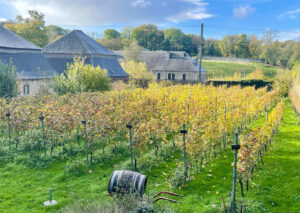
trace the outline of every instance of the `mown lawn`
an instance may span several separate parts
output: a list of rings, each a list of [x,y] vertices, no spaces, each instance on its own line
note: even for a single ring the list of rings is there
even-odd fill
[[[220,79],[225,77],[229,77],[234,75],[234,73],[240,73],[242,78],[245,75],[247,75],[257,69],[262,71],[265,77],[269,78],[273,78],[276,74],[279,68],[273,67],[269,67],[263,64],[259,63],[252,63],[248,62],[243,63],[225,62],[216,61],[204,60],[203,63],[203,67],[207,70],[207,74],[208,78],[216,78]]]
[[[73,175],[64,179],[64,172],[65,162],[60,162],[52,163],[50,167],[46,169],[30,169],[20,165],[10,164],[0,168],[0,201],[0,212],[55,212],[65,206],[82,201],[87,202],[90,200],[111,200],[107,195],[107,186],[110,175],[114,168],[120,168],[125,159],[103,166],[98,165],[92,167],[90,172],[78,177]],[[300,204],[300,119],[294,111],[289,101],[287,100],[284,115],[283,123],[273,144],[267,153],[264,158],[265,164],[260,166],[255,172],[253,181],[251,183],[249,191],[244,198],[241,198],[239,184],[237,192],[238,202],[246,204],[246,212],[299,212]],[[175,199],[182,201],[182,204],[166,204],[169,208],[176,212],[223,212],[223,198],[228,205],[228,194],[231,189],[232,181],[232,165],[233,155],[232,151],[228,149],[204,167],[199,174],[193,174],[193,178],[184,186],[179,189],[172,189],[170,182],[173,176],[172,172],[181,162],[181,153],[175,153],[171,158],[154,169],[147,173],[148,179],[147,193],[151,195],[162,190],[168,190],[176,192],[183,195],[185,197]],[[58,201],[58,205],[53,207],[45,208],[41,206],[42,202],[48,199],[48,188],[54,188],[54,199]],[[264,119],[259,119],[255,125],[259,125]],[[164,205],[163,201],[158,202]]]

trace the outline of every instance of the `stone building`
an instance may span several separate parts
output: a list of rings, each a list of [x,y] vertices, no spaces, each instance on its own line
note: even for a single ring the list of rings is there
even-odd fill
[[[9,64],[11,60],[17,69],[19,88],[19,96],[32,95],[36,95],[41,87],[43,84],[44,86],[46,80],[55,76],[56,72],[53,68],[48,62],[42,53],[41,49],[28,41],[24,39],[12,32],[0,26],[0,60],[2,63]]]
[[[79,30],[74,30],[68,34],[43,48],[43,52],[45,56],[49,62],[59,74],[63,73],[67,67],[66,63],[72,63],[75,56],[79,56],[85,59],[85,63],[91,64],[96,67],[98,65],[102,68],[107,70],[108,76],[115,80],[124,80],[128,79],[129,75],[124,71],[120,65],[116,54],[112,51],[103,46],[99,43]]]
[[[188,82],[197,82],[199,77],[199,69],[198,65],[195,60],[192,59],[187,53],[179,51],[141,51],[137,57],[138,60],[146,63],[149,70],[151,70],[156,77],[157,80],[166,80]],[[206,71],[202,66],[201,78],[201,82],[206,82]],[[124,56],[124,51],[115,51],[122,59]]]

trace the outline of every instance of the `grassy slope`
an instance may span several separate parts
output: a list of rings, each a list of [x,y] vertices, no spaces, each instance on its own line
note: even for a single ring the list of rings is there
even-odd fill
[[[242,77],[244,75],[243,73],[244,71],[246,75],[256,70],[256,69],[260,69],[264,74],[267,77],[274,77],[278,69],[279,68],[268,67],[263,64],[257,63],[241,63],[235,62],[237,63],[231,62],[222,62],[216,61],[204,60],[203,63],[203,67],[207,70],[207,74],[209,78],[213,77],[214,76],[217,78],[232,76],[237,72],[240,72]]]
[[[113,166],[96,166],[92,168],[92,174],[88,173],[80,177],[70,177],[66,179],[62,179],[64,168],[64,162],[52,164],[51,168],[34,170],[19,166],[11,165],[0,169],[0,198],[2,201],[0,204],[0,212],[41,212],[54,211],[73,202],[78,202],[78,200],[109,199],[106,192],[109,175],[113,170]],[[300,119],[293,110],[291,104],[287,100],[287,105],[282,126],[278,134],[275,139],[275,143],[268,152],[265,157],[265,165],[256,171],[249,191],[245,198],[242,202],[250,204],[254,207],[247,210],[250,212],[296,212],[300,207],[300,190],[299,186],[300,168],[300,159],[299,155],[300,145]],[[203,168],[200,174],[195,174],[194,179],[185,186],[174,191],[184,195],[184,198],[176,198],[184,203],[182,205],[174,204],[167,204],[177,212],[222,212],[222,197],[227,201],[228,193],[231,189],[231,183],[232,169],[231,164],[233,157],[232,151],[228,150],[211,163]],[[177,153],[169,160],[147,174],[149,178],[148,193],[153,194],[161,190],[172,190],[170,187],[170,181],[171,177],[169,172],[171,168],[175,168],[181,160],[181,154]],[[41,207],[41,203],[49,198],[47,189],[51,187],[55,188],[54,199],[59,200],[59,205],[51,208],[45,208]],[[260,119],[255,125],[259,125],[264,119]],[[237,195],[240,201],[240,192],[238,187]]]

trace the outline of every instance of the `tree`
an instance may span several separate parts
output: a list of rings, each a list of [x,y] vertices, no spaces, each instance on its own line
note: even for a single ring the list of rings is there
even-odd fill
[[[176,51],[183,50],[185,41],[185,37],[186,35],[179,29],[173,28],[169,28],[171,29],[166,29],[164,32],[164,36],[165,40],[168,40],[170,45],[170,50]]]
[[[48,39],[47,32],[45,28],[44,14],[37,12],[39,11],[30,10],[28,11],[29,17],[25,18],[21,17],[20,15],[16,17],[16,23],[8,23],[4,25],[4,27],[11,31],[12,31],[31,42],[38,46],[42,47],[48,44]]]
[[[224,38],[220,41],[218,45],[221,51],[222,55],[222,56],[227,57],[233,57],[237,56],[235,54],[235,49],[234,45],[235,47],[236,37],[234,35],[230,35],[228,36],[222,37]]]
[[[127,72],[130,76],[131,79],[154,79],[154,76],[152,72],[148,70],[147,64],[144,62],[137,62],[133,60],[127,60],[129,61],[125,61],[121,62],[121,65],[125,72]]]
[[[124,56],[127,61],[128,61],[132,60],[137,62],[139,61],[138,57],[140,53],[143,49],[141,46],[140,47],[136,41],[133,41],[130,45],[124,48]]]
[[[73,94],[81,92],[89,92],[102,91],[106,91],[110,89],[110,79],[107,75],[107,71],[105,69],[101,69],[99,66],[95,67],[89,64],[85,64],[85,59],[80,59],[82,58],[78,57],[74,58],[74,62],[71,64],[67,64],[67,70],[61,76],[57,76],[54,80],[53,88],[55,92],[56,92],[60,95],[68,93],[72,93]]]
[[[17,75],[16,70],[17,72],[17,69],[15,65],[13,65],[12,59],[9,64],[2,63],[0,60],[0,97],[3,98],[10,98],[14,97],[18,95]]]
[[[69,31],[69,30],[64,29],[55,25],[48,25],[50,26],[46,26],[45,29],[48,39],[49,42],[52,42],[65,35],[70,32]]]
[[[248,44],[249,44],[248,39],[246,34],[240,34],[236,36],[234,48],[235,52],[235,55],[236,57],[245,58],[249,57],[249,53]]]
[[[219,44],[219,41],[214,39],[208,39],[204,41],[204,55],[207,56],[222,56],[222,54],[218,44]],[[200,43],[200,38],[199,41]]]
[[[104,32],[104,38],[109,40],[111,39],[115,39],[121,36],[121,35],[117,30],[111,29],[106,29]]]
[[[150,82],[154,80],[154,76],[152,72],[148,70],[147,64],[143,62],[137,62],[133,60],[127,60],[129,61],[125,61],[121,62],[121,65],[125,72],[127,72],[130,76],[130,83],[134,84],[135,86],[142,87],[147,87],[149,83]]]
[[[254,59],[259,59],[261,55],[262,51],[262,42],[255,36],[257,35],[252,35],[249,42],[248,46],[249,52],[249,56]]]
[[[161,49],[162,46],[164,41],[164,35],[163,31],[158,30],[156,26],[151,24],[147,24],[149,25],[142,25],[136,28],[133,28],[131,36],[131,39],[137,41],[139,45],[150,50],[157,50]]]
[[[104,46],[112,50],[120,50],[125,49],[123,48],[130,45],[130,40],[126,38],[118,37],[114,39],[98,39],[96,40]]]
[[[262,39],[263,45],[263,52],[262,54],[264,59],[266,63],[268,63],[272,65],[276,65],[277,61],[278,61],[279,51],[280,46],[278,41],[276,41],[276,37],[278,36],[278,32],[276,30],[268,29],[266,30],[265,31]]]

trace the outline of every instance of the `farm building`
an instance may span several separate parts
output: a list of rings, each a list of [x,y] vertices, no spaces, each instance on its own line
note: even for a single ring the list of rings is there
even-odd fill
[[[19,92],[20,96],[31,95],[37,94],[42,85],[45,84],[45,79],[49,78],[53,78],[56,72],[48,62],[42,53],[41,49],[28,41],[24,39],[12,32],[0,26],[0,60],[2,63],[9,64],[11,60],[16,67],[19,81]]]
[[[73,62],[74,57],[79,56],[85,58],[85,62],[94,66],[99,66],[107,71],[108,76],[115,80],[126,80],[129,76],[122,68],[119,63],[117,59],[117,55],[96,41],[79,30],[74,30],[65,36],[50,44],[43,48],[43,53],[50,63],[59,74],[63,73],[67,67],[67,63]]]
[[[199,75],[199,69],[198,65],[195,60],[192,59],[187,53],[179,51],[142,51],[137,55],[138,60],[146,63],[149,70],[151,70],[156,77],[157,80],[163,80],[180,81],[193,82],[198,81]],[[206,81],[206,70],[202,67],[201,77],[201,81],[204,82]],[[124,54],[124,51],[116,51],[120,58],[123,58]]]

